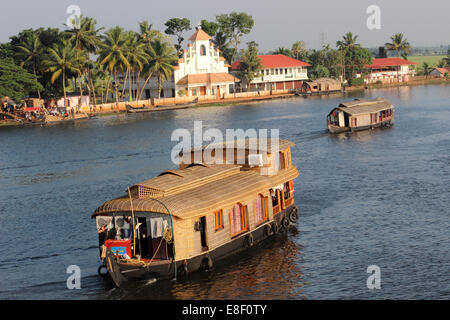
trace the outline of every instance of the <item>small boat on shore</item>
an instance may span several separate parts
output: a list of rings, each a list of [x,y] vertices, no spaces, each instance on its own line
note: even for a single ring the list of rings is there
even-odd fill
[[[180,108],[186,108],[197,104],[199,100],[200,99],[196,98],[194,100],[188,103],[180,103],[173,105],[157,105],[156,107],[160,109],[165,108],[172,108],[176,109]]]
[[[165,110],[170,110],[187,108],[191,106],[196,105],[198,102],[198,98],[195,98],[194,100],[188,103],[183,103],[168,105],[157,105],[153,107],[144,107],[146,106],[138,107],[134,107],[128,104],[126,105],[126,109],[127,113],[134,113],[149,112]]]
[[[140,107],[134,107],[128,104],[126,104],[126,112],[129,113],[135,113],[144,112],[148,112],[152,110],[151,108],[148,108],[144,106]]]
[[[91,217],[96,219],[96,226],[99,234],[100,256],[104,264],[100,266],[98,272],[103,275],[101,269],[106,268],[108,274],[117,287],[125,287],[131,280],[168,279],[187,276],[188,273],[200,270],[211,270],[215,262],[244,250],[254,250],[257,243],[264,240],[275,241],[273,235],[286,229],[298,219],[299,211],[294,202],[294,179],[300,174],[292,163],[290,149],[294,144],[287,140],[278,140],[278,147],[273,147],[270,138],[264,152],[252,148],[255,144],[248,143],[248,138],[243,144],[226,142],[218,145],[215,151],[225,155],[227,151],[234,155],[234,162],[223,164],[207,164],[205,160],[211,155],[209,149],[186,151],[179,169],[165,171],[157,177],[139,183],[129,188],[127,193],[123,196],[106,202],[95,210]],[[200,162],[194,162],[198,155],[200,151]]]
[[[327,127],[330,133],[337,133],[351,131],[356,131],[377,128],[375,127],[390,126],[394,125],[394,107],[387,99],[380,98],[369,100],[364,100],[356,99],[352,101],[340,103],[338,107],[334,108],[327,116]]]

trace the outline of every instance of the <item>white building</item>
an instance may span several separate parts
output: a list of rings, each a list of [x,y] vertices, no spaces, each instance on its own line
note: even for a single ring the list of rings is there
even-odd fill
[[[304,62],[281,54],[275,55],[259,55],[263,68],[260,76],[255,78],[250,85],[250,90],[254,90],[258,89],[263,90],[279,90],[301,88],[304,80],[308,80],[307,69],[310,65],[310,64]],[[235,72],[239,69],[240,61],[237,61],[232,64],[232,71]]]
[[[363,66],[367,71],[368,69],[369,73],[364,79],[364,83],[371,83],[375,82],[380,81],[384,83],[392,82],[396,82],[409,81],[410,77],[415,77],[415,70],[409,67],[418,63],[410,61],[400,58],[379,58],[377,59],[372,59],[372,64]],[[361,73],[356,76],[361,78]]]
[[[210,41],[213,39],[198,26],[196,31],[189,39],[188,49],[183,51],[183,57],[179,59],[172,76],[172,79],[164,82],[161,93],[161,97],[200,96],[211,95],[219,97],[223,96],[223,94],[230,93],[230,88],[234,88],[234,83],[240,81],[229,73],[230,65],[226,63],[225,58],[221,57],[218,49],[214,48],[214,44]],[[158,85],[156,76],[153,76],[144,89],[142,99],[158,98]],[[124,92],[128,95],[128,88],[126,83],[126,88]],[[134,84],[131,89],[136,91],[136,85]],[[141,87],[144,83],[144,79],[141,79]]]

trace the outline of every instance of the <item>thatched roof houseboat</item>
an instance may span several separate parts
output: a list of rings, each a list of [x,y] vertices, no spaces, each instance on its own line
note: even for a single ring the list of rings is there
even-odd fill
[[[330,78],[317,78],[319,79],[306,81],[303,83],[302,92],[304,93],[313,94],[328,93],[335,92],[339,92],[342,90],[342,86],[339,80],[334,79]]]
[[[336,133],[348,131],[354,131],[368,129],[383,126],[391,126],[394,122],[394,107],[387,99],[377,98],[372,100],[362,100],[356,99],[352,101],[340,103],[338,107],[334,108],[327,116],[327,124],[328,130],[332,133]]]
[[[110,276],[118,287],[123,286],[131,279],[160,278],[175,278],[193,271],[210,269],[217,260],[251,247],[256,243],[265,239],[297,220],[298,216],[298,209],[294,204],[294,188],[293,181],[299,174],[292,162],[290,149],[294,144],[286,140],[279,140],[278,148],[262,148],[261,157],[253,152],[251,143],[235,144],[225,143],[216,149],[225,152],[231,148],[234,162],[223,164],[209,164],[204,157],[207,149],[203,148],[184,152],[185,156],[178,169],[165,171],[157,177],[138,183],[131,187],[124,196],[108,201],[95,210],[92,216],[96,221],[100,237],[101,257]],[[195,159],[195,152],[200,152],[200,162],[189,161]]]

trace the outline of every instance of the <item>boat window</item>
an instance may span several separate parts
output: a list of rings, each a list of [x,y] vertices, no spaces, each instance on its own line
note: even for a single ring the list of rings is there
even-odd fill
[[[268,197],[264,197],[263,195],[259,194],[257,199],[254,202],[255,221],[256,225],[268,219]]]
[[[216,231],[220,230],[224,228],[223,219],[223,210],[221,209],[216,211],[215,212],[215,229]]]
[[[247,212],[248,214],[248,208],[239,203],[237,203],[233,208],[231,211],[230,216],[230,229],[231,235],[232,237],[242,232],[243,231],[247,230],[248,226],[248,218]]]

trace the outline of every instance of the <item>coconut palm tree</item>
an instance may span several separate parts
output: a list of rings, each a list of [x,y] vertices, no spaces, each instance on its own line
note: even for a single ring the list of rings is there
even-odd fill
[[[39,66],[40,62],[40,58],[44,51],[44,50],[38,35],[34,31],[26,37],[23,42],[16,46],[16,57],[20,62],[20,66],[22,67],[26,64],[31,65],[35,79],[37,80],[37,70]],[[40,91],[41,90],[37,89],[38,98],[41,99]]]
[[[145,20],[139,23],[139,28],[140,34],[139,32],[139,37],[142,42],[146,44],[150,44],[152,40],[153,41],[158,39],[162,41],[165,37],[161,32],[157,30],[153,30],[152,27],[154,25],[147,23],[149,22]]]
[[[130,65],[127,69],[128,77],[129,98],[131,102],[132,97],[133,99],[132,92],[133,78],[135,78],[137,84],[140,82],[140,74],[143,70],[144,66],[147,62],[148,57],[149,57],[145,51],[145,44],[140,41],[139,35],[133,31],[127,33],[126,53],[126,57]],[[132,75],[136,75],[136,77],[132,77]]]
[[[127,41],[126,34],[122,28],[117,26],[111,29],[105,33],[102,37],[102,43],[99,50],[99,56],[98,60],[101,65],[106,65],[108,70],[113,76],[114,85],[115,89],[115,95],[116,103],[118,103],[119,94],[118,93],[118,84],[117,74],[124,71],[131,66],[126,56],[127,54]]]
[[[89,91],[93,93],[94,103],[95,104],[96,97],[95,94],[94,85],[92,79],[91,71],[92,65],[90,56],[96,52],[100,44],[100,39],[98,35],[103,28],[96,29],[97,21],[92,18],[81,16],[80,23],[78,28],[73,28],[69,30],[64,32],[63,34],[73,45],[77,51],[77,57],[79,58],[84,55],[86,55],[87,63],[83,69],[78,81],[81,81],[81,78],[87,74],[88,86]]]
[[[282,47],[280,47],[274,51],[273,50],[273,54],[278,54],[285,55],[290,57],[292,54],[292,53],[288,48]]]
[[[295,59],[299,60],[301,59],[305,60],[306,58],[307,52],[306,47],[304,41],[296,41],[292,46],[291,51]]]
[[[343,36],[343,40],[336,41],[336,45],[341,52],[343,61],[343,81],[345,81],[346,73],[351,77],[353,76],[353,71],[354,67],[353,63],[354,57],[354,49],[361,46],[355,42],[357,41],[358,35],[353,35],[352,32],[348,32]]]
[[[149,56],[148,64],[149,64],[147,72],[150,75],[146,77],[148,81],[153,73],[157,74],[158,86],[158,98],[160,98],[161,91],[164,80],[169,80],[172,75],[174,68],[174,64],[177,60],[178,56],[172,45],[167,42],[156,40],[152,42],[148,52]]]
[[[395,34],[390,38],[392,42],[390,43],[386,43],[385,45],[386,49],[391,51],[395,51],[397,52],[397,56],[400,57],[402,53],[407,53],[410,51],[411,47],[409,43],[402,33],[398,33],[396,34]]]
[[[423,73],[426,77],[427,79],[428,77],[428,76],[432,69],[431,69],[430,65],[426,62],[424,62],[422,66]]]
[[[352,32],[348,32],[343,36],[343,40],[341,40],[337,41],[337,46],[338,48],[343,50],[348,49],[350,49],[356,46],[360,46],[356,42],[358,35],[353,36]]]
[[[78,74],[81,72],[80,67],[81,62],[77,56],[75,48],[66,40],[62,40],[60,44],[55,44],[53,47],[48,49],[46,54],[43,59],[42,64],[44,67],[46,72],[52,72],[51,80],[52,85],[59,77],[62,77],[62,81],[64,96],[64,105],[66,106],[67,99],[66,94],[66,78],[69,73],[73,73]]]

